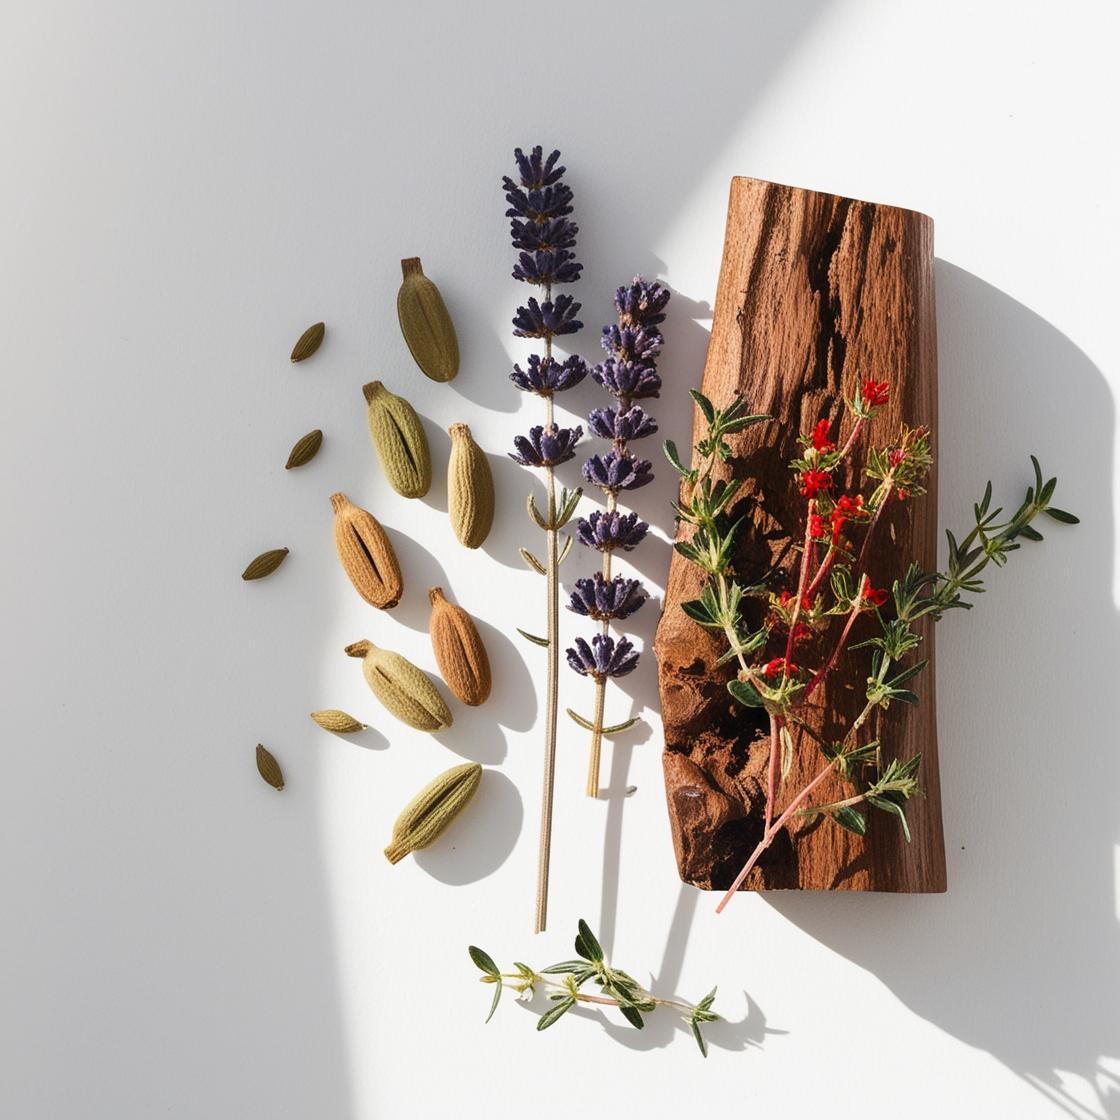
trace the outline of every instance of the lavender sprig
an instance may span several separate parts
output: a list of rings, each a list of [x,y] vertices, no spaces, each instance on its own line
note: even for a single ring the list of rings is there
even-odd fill
[[[529,355],[524,367],[515,364],[510,377],[517,389],[542,397],[545,402],[545,424],[533,426],[527,436],[516,436],[510,457],[520,464],[544,471],[547,501],[546,512],[540,512],[531,493],[528,500],[529,515],[546,534],[547,562],[543,564],[526,549],[520,550],[528,565],[546,576],[547,638],[520,631],[527,639],[548,649],[548,672],[544,769],[535,925],[535,933],[546,929],[557,722],[559,658],[559,565],[565,554],[558,549],[558,533],[570,520],[582,491],[562,489],[557,496],[554,467],[573,458],[584,429],[559,427],[554,420],[554,395],[579,383],[587,376],[585,360],[573,355],[562,360],[553,356],[553,339],[580,331],[580,304],[567,295],[552,296],[552,286],[578,281],[582,268],[573,252],[579,227],[567,217],[572,213],[572,190],[561,181],[565,171],[558,150],[546,157],[539,145],[527,154],[516,148],[517,178],[503,178],[512,243],[519,255],[511,273],[515,280],[541,287],[543,298],[529,297],[512,319],[515,337],[543,340],[544,354]],[[625,651],[613,650],[608,661],[624,672]]]
[[[584,478],[606,494],[607,508],[577,522],[577,539],[601,553],[601,574],[577,582],[568,608],[601,624],[590,645],[580,637],[566,653],[571,669],[595,681],[595,714],[590,721],[568,709],[575,722],[593,733],[586,794],[598,797],[602,738],[633,726],[637,717],[605,729],[604,722],[606,681],[635,670],[640,656],[628,639],[609,636],[610,623],[627,617],[640,607],[647,597],[640,581],[611,576],[612,556],[617,547],[627,551],[639,544],[649,527],[633,513],[623,515],[617,511],[618,494],[644,486],[654,478],[651,461],[632,455],[629,443],[657,432],[657,423],[635,400],[658,397],[662,383],[654,367],[664,342],[660,329],[671,293],[660,284],[637,277],[631,285],[619,288],[614,297],[618,323],[603,327],[602,344],[608,358],[591,370],[591,377],[616,399],[614,407],[593,409],[587,421],[591,433],[612,443],[607,454],[592,454],[583,465]]]

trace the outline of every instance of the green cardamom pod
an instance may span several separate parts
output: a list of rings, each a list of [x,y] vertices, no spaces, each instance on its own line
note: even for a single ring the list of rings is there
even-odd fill
[[[380,381],[373,381],[362,387],[368,406],[368,423],[371,437],[386,477],[394,489],[403,496],[410,498],[422,497],[427,493],[431,483],[431,460],[427,439],[418,416],[408,401],[386,389]]]
[[[289,553],[289,549],[285,547],[264,552],[251,561],[242,574],[242,579],[247,581],[259,579],[268,576],[277,569]]]
[[[285,468],[289,470],[304,465],[312,460],[318,452],[322,444],[323,434],[321,430],[315,429],[298,440],[291,450]]]
[[[485,540],[492,526],[495,509],[495,494],[492,474],[487,456],[474,440],[467,424],[458,423],[450,425],[451,447],[448,469],[448,504],[450,520],[457,539],[468,548],[478,548]]]
[[[422,789],[401,812],[393,826],[391,841],[384,851],[389,861],[395,864],[411,852],[428,847],[438,838],[473,798],[481,782],[483,770],[479,763],[464,763],[447,770]]]
[[[403,280],[398,293],[397,304],[398,316],[403,336],[415,361],[424,374],[434,381],[447,383],[457,375],[460,358],[455,329],[440,292],[434,283],[424,275],[420,258],[408,258],[401,261]]]
[[[263,745],[258,744],[256,748],[256,765],[261,776],[269,785],[278,790],[283,790],[285,785],[283,774],[279,764],[273,755]]]
[[[366,729],[367,725],[359,721],[344,711],[335,709],[326,709],[312,712],[311,717],[319,726],[329,731],[340,733],[352,733]]]
[[[291,353],[291,359],[293,363],[302,361],[315,353],[319,348],[323,340],[325,332],[325,323],[319,322],[308,328],[301,336],[295,345]]]
[[[398,653],[378,648],[368,641],[363,640],[346,647],[346,655],[363,659],[363,673],[370,688],[385,708],[403,722],[419,730],[438,731],[452,725],[452,716],[444,700],[427,675],[418,667]]]

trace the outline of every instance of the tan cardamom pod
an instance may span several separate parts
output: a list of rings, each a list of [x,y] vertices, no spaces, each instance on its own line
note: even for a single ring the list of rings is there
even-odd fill
[[[247,581],[259,579],[268,576],[278,568],[290,552],[286,547],[264,552],[251,561],[242,574],[242,579]]]
[[[301,336],[295,345],[291,353],[291,362],[300,362],[314,354],[319,348],[323,340],[325,332],[325,323],[319,322],[308,328]]]
[[[363,659],[363,672],[368,685],[380,702],[401,721],[419,730],[436,731],[452,725],[452,716],[441,695],[426,674],[400,654],[379,648],[364,639],[345,648],[349,656]]]
[[[354,587],[363,598],[374,607],[388,609],[397,605],[403,592],[403,582],[397,557],[385,530],[370,513],[352,504],[344,493],[334,493],[330,500],[335,513],[334,530],[335,544],[342,566]]]
[[[311,717],[319,726],[329,731],[340,733],[352,733],[366,729],[367,725],[359,721],[344,711],[336,709],[326,709],[312,712]]]
[[[473,439],[469,428],[464,422],[450,425],[451,447],[448,470],[448,499],[450,520],[457,539],[468,548],[478,548],[485,540],[492,526],[495,508],[495,494],[492,474],[487,456]]]
[[[470,706],[480,705],[488,698],[492,685],[491,669],[487,653],[473,619],[463,608],[448,601],[441,587],[434,587],[428,592],[431,604],[430,635],[437,664],[444,681],[459,700]]]
[[[455,377],[459,368],[459,350],[455,329],[439,290],[433,282],[423,274],[420,258],[408,258],[401,261],[403,280],[397,296],[397,310],[402,333],[415,361],[425,375],[436,382],[447,382]]]
[[[304,436],[292,447],[285,468],[289,470],[304,465],[312,460],[318,452],[322,444],[323,434],[321,430],[315,429]]]
[[[391,840],[383,852],[394,865],[411,852],[428,847],[438,838],[473,798],[481,782],[483,769],[477,762],[460,764],[445,771],[421,790],[407,805],[394,823]]]
[[[273,755],[262,745],[258,744],[256,748],[256,765],[261,776],[269,785],[278,790],[283,790],[285,785],[283,774],[279,764]]]
[[[409,402],[386,389],[380,381],[373,381],[362,387],[368,406],[368,421],[370,434],[386,477],[395,490],[403,496],[410,498],[421,497],[427,493],[431,482],[431,462],[428,444],[421,422]]]

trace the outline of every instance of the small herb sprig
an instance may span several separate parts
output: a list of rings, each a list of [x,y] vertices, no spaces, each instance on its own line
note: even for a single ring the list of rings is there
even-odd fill
[[[522,999],[530,998],[538,988],[546,991],[553,1006],[538,1019],[537,1030],[545,1030],[578,1004],[618,1008],[625,1019],[638,1030],[644,1027],[643,1016],[662,1008],[672,1008],[686,1020],[703,1056],[708,1054],[707,1043],[700,1028],[703,1024],[719,1020],[720,1016],[711,1010],[716,994],[715,988],[696,1004],[657,997],[647,991],[629,974],[608,964],[601,946],[585,921],[580,919],[575,943],[578,959],[565,961],[537,970],[520,962],[514,962],[515,972],[502,972],[487,953],[475,946],[469,946],[470,958],[482,973],[481,983],[496,985],[486,1023],[490,1021],[498,1006],[503,988],[509,988]],[[596,984],[601,994],[594,994],[581,990],[585,984]]]

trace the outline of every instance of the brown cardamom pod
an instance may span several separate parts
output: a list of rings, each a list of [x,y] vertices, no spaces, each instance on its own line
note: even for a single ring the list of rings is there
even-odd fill
[[[398,653],[378,648],[368,641],[363,640],[346,647],[346,655],[363,659],[363,673],[370,688],[385,707],[401,721],[420,730],[437,731],[452,725],[452,716],[443,698],[426,674],[418,667]]]
[[[290,551],[285,547],[264,552],[251,561],[242,574],[242,579],[248,581],[264,578],[276,570],[281,565]]]
[[[428,847],[437,839],[472,800],[481,782],[483,770],[478,762],[457,765],[444,772],[421,790],[402,811],[393,826],[391,841],[384,853],[390,862],[395,864],[411,852]]]
[[[261,776],[269,785],[278,790],[284,790],[285,783],[281,768],[274,756],[263,745],[258,744],[256,748],[256,765]]]
[[[304,332],[293,348],[291,355],[291,362],[299,362],[313,355],[319,348],[323,340],[325,332],[325,324],[321,322],[313,325]]]
[[[428,592],[431,604],[430,635],[437,664],[444,680],[453,694],[466,705],[475,706],[482,704],[489,696],[492,685],[491,669],[487,653],[473,619],[463,608],[448,601],[441,588],[435,587]]]
[[[478,548],[485,540],[492,526],[495,509],[495,495],[493,478],[487,456],[473,439],[469,428],[464,422],[450,425],[451,447],[448,470],[448,499],[450,520],[457,539],[468,548]]]
[[[370,434],[386,477],[395,490],[403,496],[410,498],[422,497],[427,493],[431,482],[431,460],[426,436],[418,416],[407,400],[390,392],[380,381],[373,381],[362,387],[368,406],[368,422]]]
[[[397,298],[398,316],[403,336],[415,361],[425,375],[438,382],[447,382],[455,377],[459,368],[459,351],[455,329],[439,290],[433,282],[423,274],[420,258],[408,258],[401,261],[403,279]]]
[[[332,495],[330,501],[335,512],[334,533],[336,548],[343,568],[355,589],[372,606],[387,610],[397,605],[403,592],[403,583],[399,564],[390,540],[379,522],[368,512],[352,504],[344,494],[340,492]]]

